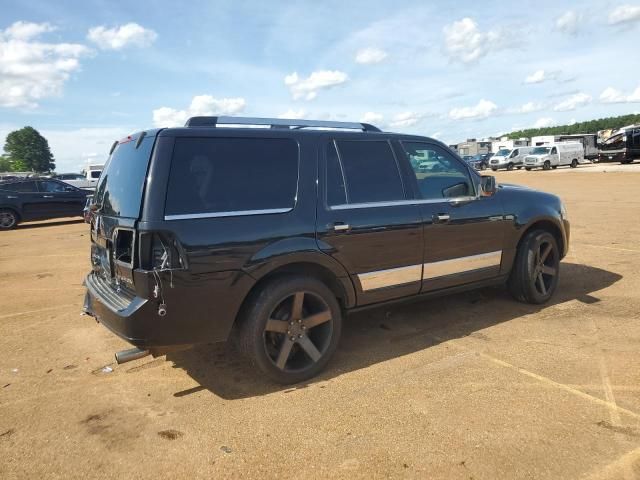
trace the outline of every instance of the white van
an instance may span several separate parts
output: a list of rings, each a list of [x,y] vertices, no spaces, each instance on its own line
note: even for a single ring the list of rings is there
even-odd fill
[[[501,149],[490,158],[489,165],[492,170],[495,171],[503,168],[509,170],[513,170],[514,167],[521,169],[524,163],[524,158],[532,151],[533,147],[516,147],[512,149]]]
[[[584,163],[584,146],[579,142],[559,142],[541,146],[534,147],[530,154],[525,157],[524,165],[526,170],[530,170],[534,168],[542,168],[545,170],[554,169],[560,166],[564,166],[568,165],[572,168],[576,168],[579,163]]]

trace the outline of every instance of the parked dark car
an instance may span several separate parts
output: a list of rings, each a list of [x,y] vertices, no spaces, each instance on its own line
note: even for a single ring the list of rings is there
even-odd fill
[[[21,222],[65,217],[82,216],[88,192],[82,190],[55,179],[41,178],[27,178],[2,181],[0,183],[0,230],[6,230],[11,229]]]
[[[480,176],[441,142],[425,137],[386,133],[368,124],[298,120],[193,117],[185,127],[145,131],[115,143],[91,204],[91,271],[86,278],[85,311],[136,348],[116,353],[118,363],[199,343],[223,342],[232,336],[241,351],[265,376],[286,384],[308,379],[324,369],[337,347],[345,312],[419,296],[427,297],[489,285],[506,284],[517,300],[537,304],[549,301],[558,283],[560,263],[569,246],[569,223],[561,200],[553,195],[510,185],[496,186],[493,176]],[[222,123],[236,126],[217,129]]]
[[[477,170],[486,170],[488,166],[488,159],[490,158],[490,154],[478,154],[467,158],[466,156],[464,159],[471,167]]]

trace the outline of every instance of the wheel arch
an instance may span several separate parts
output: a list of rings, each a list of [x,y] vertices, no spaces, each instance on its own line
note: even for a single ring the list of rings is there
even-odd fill
[[[0,210],[8,210],[12,212],[16,215],[16,224],[20,222],[22,219],[22,217],[18,209],[13,206],[8,205],[6,206],[0,204]]]
[[[562,256],[566,250],[565,237],[561,228],[555,219],[547,217],[543,217],[534,220],[530,222],[521,230],[516,249],[518,251],[526,235],[532,231],[537,230],[545,230],[552,234],[556,240]]]

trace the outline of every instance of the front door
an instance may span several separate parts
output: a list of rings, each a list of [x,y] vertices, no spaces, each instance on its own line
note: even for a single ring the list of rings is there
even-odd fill
[[[426,292],[497,277],[501,272],[502,253],[506,223],[502,206],[497,195],[488,198],[477,194],[479,187],[479,177],[444,147],[435,143],[403,141],[402,146],[414,167],[414,173],[424,227],[424,266],[422,291]]]
[[[320,183],[317,217],[317,236],[319,247],[340,262],[348,272],[356,288],[358,305],[363,305],[419,293],[421,286],[423,251],[423,230],[420,209],[410,197],[413,193],[408,190],[399,167],[399,162],[388,140],[345,140],[335,139],[321,146]]]

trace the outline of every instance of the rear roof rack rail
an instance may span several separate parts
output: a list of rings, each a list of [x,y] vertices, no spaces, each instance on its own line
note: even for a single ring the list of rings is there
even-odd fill
[[[229,116],[196,116],[188,119],[184,127],[215,127],[219,125],[263,126],[267,126],[273,129],[294,129],[315,128],[360,130],[364,132],[382,132],[379,128],[367,123],[314,120],[267,118],[236,117]]]

